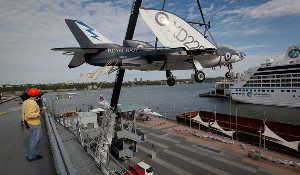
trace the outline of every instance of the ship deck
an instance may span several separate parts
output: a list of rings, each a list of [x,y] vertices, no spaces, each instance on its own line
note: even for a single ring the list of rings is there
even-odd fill
[[[15,101],[11,101],[6,103],[0,104],[0,129],[1,127],[0,138],[1,141],[0,146],[0,174],[12,174],[16,175],[20,174],[41,175],[39,174],[47,175],[51,175],[55,174],[55,171],[50,152],[48,148],[49,146],[45,126],[43,126],[43,135],[39,147],[40,153],[43,157],[43,159],[36,161],[32,162],[28,162],[25,158],[27,146],[27,130],[21,128],[20,122],[21,110],[21,105]]]

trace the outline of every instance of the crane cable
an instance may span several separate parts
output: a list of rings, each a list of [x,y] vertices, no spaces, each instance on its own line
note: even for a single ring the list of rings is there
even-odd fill
[[[96,80],[98,76],[99,76],[103,73],[106,68],[110,66],[112,67],[115,65],[112,65],[113,61],[111,60],[109,60],[104,66],[99,68],[92,72],[88,73],[87,72],[87,77],[90,79]],[[109,75],[111,72],[111,68],[108,73]]]
[[[106,68],[110,66],[111,68],[108,70],[107,75],[109,75],[105,78],[105,82],[109,77],[109,76],[113,71],[114,73],[113,67],[118,63],[112,64],[114,63],[113,60],[108,60],[104,66],[97,69],[93,72],[87,74],[88,78],[91,79],[96,80],[101,74],[105,74],[103,73]],[[98,88],[101,89],[102,89],[102,87],[103,83],[102,82]],[[91,78],[90,76],[91,74]]]

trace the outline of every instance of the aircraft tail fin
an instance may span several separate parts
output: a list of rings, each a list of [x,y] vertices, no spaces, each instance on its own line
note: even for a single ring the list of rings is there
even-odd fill
[[[181,18],[176,15],[172,13],[160,10],[148,9],[142,9],[142,7],[139,11],[143,19],[148,26],[156,36],[163,46],[173,48],[183,47],[189,50],[202,49],[211,48],[216,49],[216,46],[208,40],[198,31],[192,26]]]
[[[94,45],[97,45],[105,43],[113,43],[105,37],[94,29],[85,23],[81,21],[68,19],[65,19],[65,21],[71,31],[79,44],[81,48],[92,48],[96,46]]]

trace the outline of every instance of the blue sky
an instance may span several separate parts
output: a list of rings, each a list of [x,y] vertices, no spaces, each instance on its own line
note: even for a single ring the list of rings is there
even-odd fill
[[[121,43],[126,31],[132,0],[116,0],[112,1],[102,0],[89,0],[85,1],[77,0],[53,0],[45,1],[31,0],[21,1],[0,0],[0,21],[1,25],[0,32],[0,51],[1,55],[0,74],[0,84],[9,83],[37,83],[87,81],[86,73],[94,71],[96,67],[86,65],[71,70],[67,68],[70,58],[55,52],[50,51],[51,48],[56,47],[79,46],[65,24],[64,19],[69,18],[82,20],[93,26],[100,32],[113,41]],[[211,21],[212,26],[211,31],[218,45],[226,45],[234,47],[246,52],[247,59],[234,65],[234,71],[242,72],[248,68],[262,63],[266,57],[280,58],[289,45],[300,43],[300,0],[201,0],[206,19]],[[194,20],[200,20],[199,12],[195,0],[166,0],[165,9],[177,14],[185,19]],[[126,71],[125,80],[132,80],[136,77],[146,79],[165,79],[165,72],[152,72]],[[154,35],[139,17],[134,39],[148,41],[154,41]],[[149,8],[161,8],[162,0],[144,0],[142,6]],[[222,76],[227,70],[223,68],[213,71],[209,69],[205,70],[208,77]],[[188,78],[193,71],[176,71],[175,75],[180,78]],[[99,77],[99,81],[114,81],[114,75]]]

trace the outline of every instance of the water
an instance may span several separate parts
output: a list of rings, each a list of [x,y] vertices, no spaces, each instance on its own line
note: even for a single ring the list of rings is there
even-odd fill
[[[270,120],[294,124],[300,124],[300,108],[295,108],[281,107],[258,105],[236,103],[228,99],[205,97],[199,97],[199,93],[207,92],[214,87],[214,83],[203,83],[201,84],[181,84],[171,87],[164,85],[141,86],[131,87],[123,87],[121,93],[119,103],[126,104],[139,104],[147,106],[151,108],[155,111],[167,116],[169,118],[175,119],[176,115],[186,112],[203,110],[204,111],[216,111],[219,113],[223,113],[235,115],[236,109],[239,116],[243,116]],[[89,105],[95,105],[99,99],[100,95],[104,96],[106,100],[110,102],[112,91],[111,87],[110,89],[77,91],[78,95],[74,96],[74,103],[78,104],[82,104],[83,108],[88,108]],[[50,93],[45,97],[49,99],[53,98],[55,93]]]

